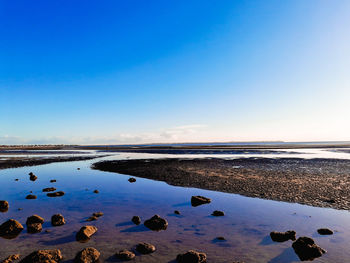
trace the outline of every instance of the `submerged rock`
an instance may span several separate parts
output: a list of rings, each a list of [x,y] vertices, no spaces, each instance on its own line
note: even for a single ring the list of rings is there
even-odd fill
[[[201,205],[210,203],[212,199],[201,196],[192,196],[191,199],[191,205],[194,207]]]
[[[35,195],[30,194],[26,196],[26,199],[37,199],[37,196]]]
[[[224,241],[226,240],[224,237],[220,236],[216,238],[217,240]]]
[[[158,215],[154,215],[153,217],[145,221],[144,224],[146,227],[154,231],[166,230],[168,225],[168,224],[167,220],[162,218]]]
[[[10,263],[14,261],[19,259],[20,258],[20,254],[14,254],[7,257],[7,258],[2,261],[2,263]]]
[[[93,192],[97,194],[99,193],[99,190],[94,190]]]
[[[93,216],[98,217],[100,217],[104,215],[104,213],[102,212],[95,212],[94,211]]]
[[[51,217],[51,222],[52,226],[60,226],[65,224],[65,220],[63,216],[64,215],[58,214],[56,214]]]
[[[74,260],[74,263],[92,263],[99,262],[100,252],[96,249],[92,247],[88,247],[79,252],[76,256]]]
[[[174,214],[179,215],[181,214],[180,211],[176,210],[175,209]]]
[[[210,215],[218,217],[219,216],[224,216],[225,215],[223,211],[216,210]]]
[[[9,220],[0,225],[0,235],[1,237],[9,239],[14,238],[19,235],[22,230],[24,229],[22,225],[16,220],[12,219],[9,219]]]
[[[85,220],[88,221],[95,221],[99,218],[95,216],[91,216],[87,219]]]
[[[317,245],[312,238],[306,237],[299,237],[292,245],[293,248],[295,252],[298,256],[301,261],[309,260],[313,260],[314,259],[322,256],[322,254],[326,253],[326,251]]]
[[[180,263],[205,263],[206,261],[206,254],[204,253],[198,252],[193,250],[189,250],[189,251],[183,254],[179,254],[176,259],[177,262]]]
[[[0,200],[0,212],[7,212],[9,208],[9,204],[8,201],[4,200]]]
[[[52,187],[48,187],[50,188],[45,188],[41,191],[46,192],[51,192],[56,191],[56,188]]]
[[[55,181],[57,180],[53,179],[49,181],[51,182],[49,183],[52,183],[57,182]]]
[[[136,181],[136,179],[132,177],[127,180],[131,183],[137,182]]]
[[[76,236],[76,240],[82,242],[86,242],[90,239],[92,235],[96,233],[97,229],[97,227],[93,226],[84,226],[77,232]]]
[[[58,262],[63,259],[62,258],[61,251],[58,249],[50,249],[46,250],[41,250],[35,251],[30,254],[20,261],[20,263],[54,263]]]
[[[333,233],[333,231],[329,229],[325,228],[321,228],[316,231],[321,235],[332,235]]]
[[[139,243],[136,247],[136,249],[139,253],[144,254],[148,254],[153,253],[156,249],[154,245],[147,243],[141,242],[143,243]]]
[[[65,193],[62,191],[57,191],[59,192],[47,193],[48,198],[49,197],[59,197],[64,195]]]
[[[270,233],[270,235],[271,239],[276,242],[284,242],[290,240],[295,241],[296,239],[296,232],[294,231],[278,232],[274,231]]]
[[[141,218],[138,216],[133,216],[131,221],[135,224],[138,225],[141,223]]]
[[[118,252],[114,255],[119,259],[124,261],[128,261],[133,259],[134,257],[135,259],[135,254],[133,252],[126,250],[122,250]]]

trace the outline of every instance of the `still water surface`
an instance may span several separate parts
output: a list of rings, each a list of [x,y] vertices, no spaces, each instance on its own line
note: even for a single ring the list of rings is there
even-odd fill
[[[173,262],[177,254],[193,249],[207,253],[208,261],[221,263],[235,261],[256,262],[288,262],[300,262],[291,247],[291,241],[283,243],[273,243],[268,236],[271,231],[295,230],[298,236],[311,236],[317,243],[329,252],[313,262],[345,262],[350,260],[350,213],[345,211],[251,198],[238,195],[198,189],[171,186],[165,183],[141,178],[137,178],[137,183],[129,183],[127,175],[90,170],[90,165],[98,160],[57,163],[33,167],[0,170],[0,200],[9,200],[10,208],[8,212],[0,214],[0,224],[12,217],[24,225],[27,217],[37,213],[47,221],[43,225],[43,232],[36,234],[28,234],[26,229],[15,239],[9,240],[0,238],[0,259],[14,253],[26,255],[37,249],[60,248],[64,257],[64,262],[70,262],[78,251],[88,246],[92,246],[100,250],[103,262],[117,262],[113,255],[120,249],[131,249],[139,242],[148,242],[156,245],[157,251],[150,255],[138,255],[133,262]],[[156,232],[150,231],[142,225],[136,226],[130,221],[133,215],[139,215],[143,221],[157,213],[168,220],[169,224],[167,231]],[[75,241],[75,234],[81,227],[88,224],[98,226],[98,231],[89,242],[84,244]],[[190,200],[192,195],[202,195],[213,199],[211,204],[191,208]],[[158,155],[125,153],[103,158],[107,159],[148,158],[160,157]],[[62,197],[54,198],[47,197],[41,189],[52,186],[67,193]],[[66,225],[59,227],[52,227],[49,222],[52,215],[60,212],[66,219]],[[319,236],[315,230],[322,227],[326,227],[337,231],[333,236]],[[105,214],[98,221],[84,222],[92,213],[101,211]],[[225,217],[214,217],[210,215],[214,210],[225,210]],[[35,200],[26,200],[25,196],[31,191],[39,197]],[[32,170],[39,178],[34,182],[30,181],[28,174]],[[216,241],[217,236],[224,236],[227,241]],[[181,212],[180,216],[173,214],[174,209]],[[50,183],[50,179],[56,179],[57,183]],[[95,189],[99,190],[99,194],[92,193]],[[13,181],[16,177],[20,181]],[[44,231],[51,230],[50,234]]]

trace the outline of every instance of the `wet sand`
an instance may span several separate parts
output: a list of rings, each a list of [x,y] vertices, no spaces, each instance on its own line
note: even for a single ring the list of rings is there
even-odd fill
[[[228,160],[215,158],[201,159],[178,159],[119,160],[115,161],[103,161],[94,164],[92,168],[104,171],[114,172],[162,181],[174,186],[193,187],[224,192],[240,194],[246,196],[311,205],[321,207],[329,207],[337,209],[350,209],[350,160],[330,159],[273,158],[247,158]]]
[[[34,166],[52,163],[57,162],[63,162],[76,161],[89,160],[100,157],[102,156],[68,156],[64,157],[60,156],[61,157],[51,157],[47,158],[39,157],[33,157],[29,158],[23,157],[14,157],[6,158],[2,160],[0,158],[0,169],[16,168],[21,167],[30,166]]]

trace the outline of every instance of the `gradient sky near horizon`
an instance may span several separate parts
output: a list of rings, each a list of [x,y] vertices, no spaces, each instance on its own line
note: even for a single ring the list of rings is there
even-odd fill
[[[0,0],[0,144],[48,144],[52,143],[103,144],[167,142],[246,141],[276,140],[293,141],[350,140],[350,1],[301,0],[235,1],[184,0],[168,1],[107,1],[24,1]]]

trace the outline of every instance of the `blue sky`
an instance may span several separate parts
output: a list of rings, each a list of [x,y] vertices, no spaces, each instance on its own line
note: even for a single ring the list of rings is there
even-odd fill
[[[295,0],[243,1],[133,1],[22,1],[0,0],[0,144],[35,143],[76,143],[80,144],[166,142],[283,140],[289,141],[332,140],[350,140],[349,102],[350,94],[350,1]]]

